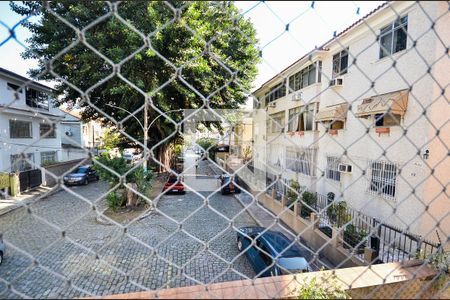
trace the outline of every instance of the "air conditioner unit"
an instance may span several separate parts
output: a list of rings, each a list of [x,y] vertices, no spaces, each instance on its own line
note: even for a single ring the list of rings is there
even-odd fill
[[[276,107],[276,103],[274,102],[270,102],[268,105],[268,107],[275,108]]]
[[[330,86],[343,86],[343,78],[338,77],[333,79],[330,82]]]
[[[339,164],[338,168],[341,173],[352,173],[352,165],[348,164]]]
[[[291,97],[291,100],[294,101],[300,101],[302,97],[302,92],[296,92],[298,93],[293,93]]]

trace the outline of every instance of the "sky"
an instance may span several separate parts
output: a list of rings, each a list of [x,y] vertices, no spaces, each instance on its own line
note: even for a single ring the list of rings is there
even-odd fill
[[[263,2],[253,1],[236,1],[236,5],[244,17],[251,20],[257,31],[259,46],[262,51],[262,60],[258,67],[259,74],[253,84],[254,90],[305,54],[333,37],[334,32],[338,33],[384,2],[382,1],[268,1]],[[31,34],[28,30],[19,25],[15,30],[18,41],[11,39],[0,47],[0,67],[7,69],[27,77],[27,71],[37,65],[37,60],[24,60],[20,55],[26,45],[26,40]],[[0,1],[0,45],[9,35],[9,31],[3,24],[11,28],[23,18],[11,11],[7,1]],[[53,82],[40,82],[53,87]],[[286,24],[290,25],[287,32]]]

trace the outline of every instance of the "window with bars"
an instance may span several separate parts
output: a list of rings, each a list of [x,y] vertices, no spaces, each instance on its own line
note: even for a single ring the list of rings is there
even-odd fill
[[[55,124],[49,124],[41,123],[40,126],[40,137],[45,138],[56,138],[56,128]]]
[[[24,121],[16,120],[11,120],[9,121],[10,129],[10,138],[32,138],[32,124],[33,123]]]
[[[289,77],[289,92],[293,92],[299,90],[315,83],[321,81],[321,74],[320,74],[322,63],[321,65],[321,61],[317,61],[319,62],[315,62],[307,67]],[[318,77],[316,81],[316,76]],[[317,75],[315,74],[320,73]],[[316,71],[319,70],[319,72]]]
[[[369,161],[370,178],[370,182],[369,191],[373,194],[379,195],[385,197],[394,198],[396,194],[396,185],[398,170],[397,166],[395,164],[382,161]]]
[[[331,156],[327,156],[327,161],[326,172],[326,178],[337,181],[340,181],[340,176],[341,174],[339,170],[340,159],[339,157]]]
[[[288,148],[286,152],[286,168],[295,172],[303,174],[309,176],[315,176],[316,174],[315,168],[316,164],[316,148],[302,148],[298,149],[292,148]]]
[[[379,41],[380,43],[380,52],[379,57],[380,59],[387,56],[391,55],[402,50],[406,49],[407,43],[407,34],[408,20],[408,16],[404,16],[384,27],[380,31]]]
[[[312,104],[304,106],[295,108],[289,110],[289,117],[288,130],[289,132],[304,131],[310,131],[314,129],[315,104]]]
[[[267,124],[268,132],[271,133],[276,133],[283,132],[285,127],[285,111],[284,111],[270,115],[269,116],[268,122]]]
[[[30,170],[33,168],[32,163],[34,163],[34,153],[28,153],[26,154],[20,154],[10,155],[11,171],[12,172],[20,172]]]
[[[333,59],[332,63],[333,65],[333,69],[332,78],[342,75],[346,73],[347,73],[348,63],[348,52],[349,48],[348,48],[344,50],[334,55],[333,54]]]
[[[57,160],[56,151],[48,151],[44,152],[41,152],[41,165],[46,164],[47,164],[58,161]]]

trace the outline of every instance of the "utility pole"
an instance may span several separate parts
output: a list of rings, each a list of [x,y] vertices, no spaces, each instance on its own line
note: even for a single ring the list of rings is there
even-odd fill
[[[94,125],[92,122],[92,151],[94,151],[95,141],[95,136]]]

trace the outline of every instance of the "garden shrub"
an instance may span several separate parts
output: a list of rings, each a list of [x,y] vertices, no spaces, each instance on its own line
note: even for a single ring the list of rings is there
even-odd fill
[[[330,205],[327,209],[327,215],[331,223],[337,226],[337,227],[341,227],[345,224],[351,220],[351,215],[347,213],[347,205],[345,201],[340,201],[340,202]]]
[[[295,289],[294,292],[297,296],[296,299],[351,299],[350,295],[348,295],[339,283],[337,279],[336,275],[322,275],[321,282],[319,285],[315,277],[308,281],[310,282],[305,281],[301,286]]]
[[[344,243],[344,247],[350,247],[354,248],[358,246],[358,249],[362,249],[366,246],[367,242],[368,241],[360,242],[366,239],[368,235],[364,230],[360,230],[355,227],[354,225],[350,224],[348,225],[347,225],[344,231],[344,237],[343,235]]]
[[[124,205],[125,205],[126,200],[125,199],[122,195],[120,195],[116,192],[112,192],[107,195],[106,199],[108,207],[114,210],[115,211],[120,207]]]
[[[290,185],[290,188],[287,189],[286,198],[287,196],[286,206],[288,207],[293,203],[298,201],[299,197],[299,193],[298,191],[300,187],[299,183],[297,181],[293,180]],[[294,205],[293,205],[289,208],[292,210],[294,210]]]
[[[311,207],[315,207],[317,200],[317,198],[315,194],[311,192],[306,191],[301,194],[302,201],[301,212],[301,217],[305,218],[309,218],[311,213],[314,211],[310,208]],[[310,206],[308,207],[306,205]]]
[[[142,167],[138,167],[126,175],[126,183],[136,183],[138,191],[142,194],[146,196],[150,192],[154,175],[153,170],[148,170],[145,173]],[[98,159],[102,164],[121,175],[126,173],[133,167],[126,163],[126,160],[122,157],[114,157],[112,158],[108,155],[101,155]],[[115,187],[120,181],[119,177],[114,174],[107,169],[96,163],[93,168],[96,170],[101,180],[103,180],[109,183],[110,188]],[[112,207],[123,206],[126,204],[126,193],[110,193],[107,198],[108,206]],[[139,202],[141,203],[146,201],[141,197],[139,197]]]

